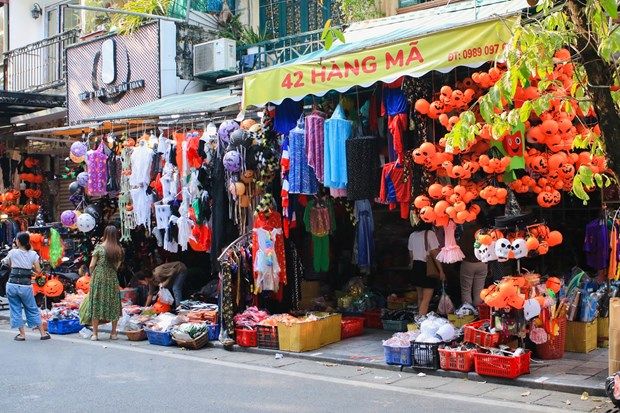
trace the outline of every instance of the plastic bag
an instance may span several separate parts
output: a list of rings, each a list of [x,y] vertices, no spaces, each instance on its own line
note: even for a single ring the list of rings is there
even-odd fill
[[[174,298],[170,291],[164,287],[160,287],[158,295],[158,301],[162,302],[164,304],[172,305],[174,302]]]
[[[442,287],[442,294],[439,301],[438,308],[438,313],[442,315],[447,315],[453,313],[455,309],[454,305],[452,302],[450,298],[445,291],[445,287]]]
[[[127,324],[129,323],[130,317],[130,316],[126,314],[121,317],[120,318],[118,321],[117,327],[119,331],[126,331],[127,329]]]
[[[82,338],[86,339],[90,339],[93,334],[93,332],[89,329],[85,327],[80,330],[79,334]]]

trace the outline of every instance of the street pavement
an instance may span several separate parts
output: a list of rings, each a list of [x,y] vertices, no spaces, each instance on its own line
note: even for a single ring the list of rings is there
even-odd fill
[[[268,355],[226,351],[217,347],[193,351],[150,345],[146,342],[112,341],[107,340],[92,342],[77,336],[54,336],[50,341],[40,341],[35,333],[29,334],[26,342],[12,341],[14,333],[5,324],[0,326],[0,361],[3,372],[0,376],[0,412],[28,412],[51,411],[74,412],[150,411],[161,412],[198,410],[212,412],[426,412],[431,410],[461,412],[499,411],[503,413],[521,411],[544,412],[577,411],[611,412],[611,404],[602,397],[587,397],[538,389],[527,389],[490,383],[443,377],[408,374],[384,370]]]

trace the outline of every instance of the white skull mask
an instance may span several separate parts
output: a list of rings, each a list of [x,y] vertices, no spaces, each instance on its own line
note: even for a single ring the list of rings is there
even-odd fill
[[[521,238],[517,239],[515,239],[512,243],[512,249],[514,253],[514,258],[517,259],[525,258],[528,254],[528,250],[525,239]]]
[[[477,259],[482,262],[485,263],[492,261],[497,260],[497,256],[495,252],[495,242],[488,245],[481,244],[476,248],[474,249],[474,253]]]
[[[501,238],[496,241],[495,246],[495,251],[497,258],[499,262],[503,262],[507,261],[510,257],[512,250],[512,244],[507,238]]]

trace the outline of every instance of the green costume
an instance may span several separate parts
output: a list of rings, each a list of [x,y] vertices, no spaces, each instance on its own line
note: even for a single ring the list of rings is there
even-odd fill
[[[304,212],[304,223],[306,230],[312,234],[313,252],[313,267],[315,272],[325,272],[329,270],[330,262],[329,235],[336,229],[335,216],[333,209],[333,204],[330,198],[326,200],[310,200],[307,205]]]
[[[116,268],[107,260],[105,251],[102,245],[97,245],[94,250],[93,257],[97,257],[97,262],[91,278],[90,289],[89,293],[85,298],[80,307],[79,311],[81,324],[91,324],[93,319],[108,322],[119,320],[122,311],[119,287]]]

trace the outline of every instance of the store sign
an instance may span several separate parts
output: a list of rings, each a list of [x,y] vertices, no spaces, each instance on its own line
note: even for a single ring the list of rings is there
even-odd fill
[[[69,122],[74,123],[90,118],[101,116],[153,101],[160,98],[160,59],[159,40],[160,32],[158,24],[149,24],[129,35],[123,36],[114,36],[83,43],[67,48],[67,99]],[[145,45],[156,45],[156,48],[146,48]]]
[[[321,96],[331,90],[343,92],[356,85],[369,86],[378,81],[391,82],[404,75],[419,77],[433,70],[445,72],[457,66],[474,66],[488,61],[492,61],[502,53],[504,46],[510,39],[512,26],[518,19],[513,18],[502,20],[495,20],[428,35],[424,37],[335,57],[321,61],[288,65],[244,77],[243,89],[243,107],[263,105],[268,102],[279,103],[286,98],[299,100],[308,95]]]
[[[101,44],[101,51],[96,54],[93,63],[93,91],[83,92],[79,94],[79,99],[85,101],[97,98],[104,102],[112,100],[116,97],[122,96],[127,92],[134,89],[143,88],[146,81],[142,79],[138,80],[130,81],[129,77],[131,72],[130,67],[131,62],[128,55],[125,62],[128,66],[126,71],[127,75],[127,79],[118,85],[114,84],[117,78],[116,39],[108,39]],[[101,70],[98,70],[99,66]]]

